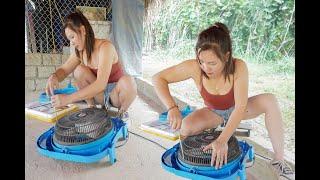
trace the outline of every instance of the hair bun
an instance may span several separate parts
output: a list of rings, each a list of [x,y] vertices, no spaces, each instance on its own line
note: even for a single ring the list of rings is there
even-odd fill
[[[226,25],[220,22],[216,22],[213,26],[214,26],[229,34],[230,33]]]

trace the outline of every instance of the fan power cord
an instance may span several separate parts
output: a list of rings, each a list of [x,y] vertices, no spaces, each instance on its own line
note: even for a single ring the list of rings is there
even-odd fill
[[[117,116],[119,118],[125,123],[130,119],[128,119],[124,121],[122,118],[124,113],[120,113],[120,109],[118,109]],[[124,142],[121,144],[115,147],[116,148],[120,147],[126,144],[129,138],[129,133],[128,133],[127,132],[127,136]],[[122,141],[121,139],[120,141]],[[119,142],[118,140],[117,142]],[[128,131],[129,132],[129,129]]]
[[[272,159],[268,157],[261,155],[255,152],[254,154],[266,160],[267,160],[271,161]],[[250,165],[245,167],[248,168],[252,167],[255,163],[255,157],[253,157],[253,163]]]
[[[154,141],[144,137],[145,136],[142,136],[131,131],[128,132],[130,133],[144,139],[157,145],[163,149],[165,150],[169,150],[166,148],[160,144]]]
[[[129,133],[128,133],[126,138],[125,139],[123,143],[117,146],[114,147],[117,148],[118,148],[124,145],[128,142],[129,138]],[[117,142],[119,142],[118,140]]]
[[[261,155],[257,153],[254,154],[266,160],[273,160],[271,158]]]

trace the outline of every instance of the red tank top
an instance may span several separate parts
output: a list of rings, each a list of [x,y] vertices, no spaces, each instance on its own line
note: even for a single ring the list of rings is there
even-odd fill
[[[201,80],[200,78],[201,88],[200,93],[202,97],[204,100],[205,105],[209,107],[210,109],[223,110],[227,109],[235,105],[234,97],[234,83],[233,81],[232,87],[228,93],[224,95],[215,95],[208,92],[203,85],[202,80],[202,73],[201,75]]]
[[[112,67],[108,81],[108,83],[118,82],[118,81],[124,74],[123,72],[120,64],[119,61],[118,62],[112,65]],[[97,70],[99,69],[94,69],[89,67],[92,72],[96,75],[97,75]]]

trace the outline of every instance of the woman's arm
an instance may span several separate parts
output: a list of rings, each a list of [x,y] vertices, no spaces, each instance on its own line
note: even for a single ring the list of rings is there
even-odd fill
[[[240,122],[243,118],[244,114],[245,113],[248,99],[248,70],[246,65],[244,61],[240,60],[236,60],[236,70],[234,78],[234,92],[235,104],[235,108],[231,114],[225,128],[224,129],[218,138],[217,141],[224,143],[228,143],[227,142],[231,136],[238,126]]]
[[[56,76],[58,81],[60,82],[64,80],[70,73],[74,71],[74,69],[80,64],[80,60],[74,53],[72,54],[71,54],[65,63],[56,70],[56,71],[52,74]]]
[[[59,87],[58,86],[59,82],[63,81],[80,63],[80,61],[76,56],[75,54],[71,54],[66,62],[53,73],[48,79],[45,90],[46,90],[46,94],[50,96],[50,95],[54,95],[54,89]]]
[[[68,103],[70,103],[86,99],[88,99],[92,98],[104,90],[108,82],[109,76],[110,75],[112,66],[116,53],[115,47],[110,43],[106,43],[102,44],[99,50],[98,59],[99,57],[97,76],[96,80],[94,82],[73,94],[69,95],[68,99]]]
[[[168,109],[175,106],[175,102],[173,98],[170,93],[169,89],[168,84],[182,81],[190,78],[194,78],[195,76],[195,66],[198,66],[196,60],[186,60],[186,61],[163,70],[152,76],[152,82],[154,86],[156,92],[161,101],[166,107]]]

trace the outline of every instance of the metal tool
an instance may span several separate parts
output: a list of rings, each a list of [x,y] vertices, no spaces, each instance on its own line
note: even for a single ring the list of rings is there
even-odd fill
[[[179,130],[179,141],[180,147],[182,154],[183,160],[184,158],[184,153],[182,144],[181,139],[181,134]]]
[[[50,94],[48,94],[48,96],[50,100],[51,106],[52,106],[55,113],[55,123],[58,119],[57,118],[57,109],[54,107],[51,99],[52,95]],[[54,95],[54,94],[53,93],[53,95]]]

